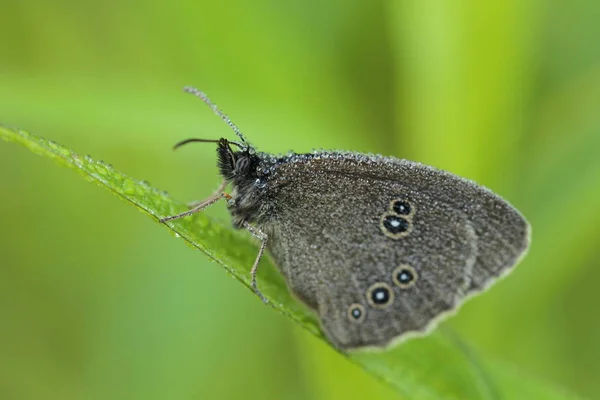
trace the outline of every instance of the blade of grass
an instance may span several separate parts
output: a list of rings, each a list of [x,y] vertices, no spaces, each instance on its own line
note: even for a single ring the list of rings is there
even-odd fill
[[[425,338],[416,339],[386,352],[360,352],[347,355],[349,359],[374,376],[388,384],[405,398],[426,399],[480,399],[529,398],[533,392],[536,399],[565,399],[573,397],[533,380],[524,379],[522,375],[487,360],[480,360],[467,345],[437,331]],[[20,144],[37,154],[45,156],[66,167],[74,170],[85,178],[108,190],[150,216],[158,222],[162,217],[178,213],[186,209],[185,205],[170,198],[166,193],[151,187],[147,182],[135,180],[117,171],[110,165],[79,154],[54,142],[33,135],[21,130],[0,126],[0,137],[6,141]],[[199,212],[192,217],[173,221],[165,224],[176,237],[184,239],[185,243],[202,251],[250,289],[249,271],[257,252],[257,245],[246,235],[235,231]],[[262,262],[259,284],[270,305],[287,316],[318,337],[323,338],[316,319],[309,311],[290,296],[283,280],[266,257]]]

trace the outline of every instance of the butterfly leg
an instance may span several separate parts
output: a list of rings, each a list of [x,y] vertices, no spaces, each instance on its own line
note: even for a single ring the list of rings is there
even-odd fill
[[[224,190],[227,186],[227,182],[223,182],[215,192],[208,198],[203,201],[199,202],[193,204],[193,208],[189,210],[179,214],[159,219],[163,223],[168,221],[177,219],[191,215],[204,209],[222,199],[229,199],[232,197],[230,195],[224,192]]]
[[[268,301],[261,292],[258,288],[256,277],[259,263],[263,255],[267,245],[268,235],[259,229],[251,225],[247,222],[243,223],[244,228],[248,230],[254,236],[258,238],[261,242],[260,248],[256,258],[250,272],[251,276],[251,285],[256,294],[257,294],[264,303],[268,303]]]

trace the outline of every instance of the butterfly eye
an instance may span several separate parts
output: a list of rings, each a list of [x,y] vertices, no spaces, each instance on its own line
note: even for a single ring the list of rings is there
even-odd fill
[[[381,282],[373,284],[368,290],[366,294],[367,300],[372,307],[381,309],[385,308],[392,303],[394,295],[393,291],[391,287],[385,283]]]
[[[356,322],[362,322],[365,318],[365,307],[360,304],[356,303],[351,305],[348,309],[348,316],[351,321]]]
[[[395,269],[393,273],[392,278],[395,284],[399,287],[404,289],[413,286],[416,282],[418,278],[418,275],[415,269],[411,266],[406,264],[402,264]]]
[[[413,210],[413,208],[409,202],[404,200],[395,200],[391,202],[391,206],[390,209],[395,213],[399,215],[408,216],[412,214]]]
[[[242,174],[246,173],[250,166],[250,159],[247,157],[242,155],[236,160],[235,165],[235,172],[238,174]]]
[[[407,219],[398,215],[394,214],[384,214],[381,220],[380,226],[384,234],[392,239],[396,239],[407,236],[410,232],[411,226],[411,222]]]

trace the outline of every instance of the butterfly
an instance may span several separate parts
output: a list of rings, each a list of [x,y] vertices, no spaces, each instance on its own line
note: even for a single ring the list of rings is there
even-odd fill
[[[191,215],[225,198],[234,228],[247,230],[260,240],[260,248],[251,270],[252,288],[266,302],[257,284],[257,271],[264,252],[269,251],[293,294],[315,312],[329,341],[342,351],[371,347],[384,348],[405,338],[426,333],[444,317],[454,312],[468,298],[483,291],[511,270],[525,254],[530,242],[530,225],[514,207],[490,190],[464,178],[418,163],[402,159],[351,152],[316,151],[311,153],[280,156],[259,152],[249,143],[237,127],[203,92],[187,86],[184,90],[200,98],[233,129],[239,140],[186,139],[175,147],[194,142],[216,142],[218,166],[223,182],[215,193],[186,212],[163,218],[162,222]]]

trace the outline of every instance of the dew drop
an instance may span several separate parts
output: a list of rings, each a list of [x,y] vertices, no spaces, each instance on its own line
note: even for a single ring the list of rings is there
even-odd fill
[[[128,195],[132,195],[136,193],[137,189],[135,184],[130,180],[126,180],[122,185],[122,189],[124,194]]]

